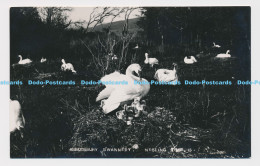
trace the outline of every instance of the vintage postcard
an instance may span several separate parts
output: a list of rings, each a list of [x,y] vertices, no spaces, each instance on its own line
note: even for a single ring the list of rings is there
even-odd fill
[[[68,7],[10,7],[10,80],[1,80],[1,84],[10,86],[10,158],[17,158],[251,158],[251,86],[260,84],[259,80],[251,80],[251,8],[247,6],[235,6],[173,7]]]

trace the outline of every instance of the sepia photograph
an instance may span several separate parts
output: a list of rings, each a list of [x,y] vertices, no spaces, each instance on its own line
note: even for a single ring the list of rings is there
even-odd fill
[[[68,7],[52,6],[46,7],[22,6],[9,8],[10,64],[10,80],[1,80],[1,86],[6,85],[10,87],[9,112],[10,158],[151,158],[251,158],[251,86],[260,86],[260,81],[251,79],[251,6],[224,6],[146,7]]]

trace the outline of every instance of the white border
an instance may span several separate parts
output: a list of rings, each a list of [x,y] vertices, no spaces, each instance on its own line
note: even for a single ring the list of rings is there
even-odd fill
[[[259,22],[260,12],[260,6],[257,0],[252,0],[248,1],[244,0],[160,0],[147,0],[140,2],[140,0],[76,0],[37,0],[39,1],[31,0],[10,0],[6,1],[2,0],[0,3],[0,18],[1,22],[0,31],[0,41],[1,39],[0,48],[0,80],[9,80],[9,7],[16,6],[59,6],[82,7],[107,6],[251,6],[251,46],[252,50],[251,54],[252,58],[252,80],[260,79],[260,75],[259,73],[260,69],[259,64],[260,60],[259,43],[260,37],[259,33],[260,29]],[[251,123],[252,125],[251,129],[252,135],[252,157],[249,159],[128,159],[127,161],[122,159],[9,159],[9,132],[8,128],[9,92],[9,86],[0,86],[0,97],[1,105],[0,118],[1,116],[0,125],[1,129],[0,144],[0,152],[1,164],[10,165],[8,164],[14,165],[15,164],[23,166],[33,165],[36,166],[45,166],[50,164],[61,165],[66,165],[70,166],[75,164],[80,165],[135,165],[163,165],[167,164],[174,165],[187,165],[191,166],[212,165],[258,165],[260,162],[260,137],[259,133],[260,131],[259,108],[260,86],[252,86],[252,107],[251,111],[252,115]]]

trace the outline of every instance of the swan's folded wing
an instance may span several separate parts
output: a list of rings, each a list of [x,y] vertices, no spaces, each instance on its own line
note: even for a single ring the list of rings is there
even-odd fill
[[[172,81],[176,81],[177,78],[176,71],[168,70],[165,72],[168,73],[164,75],[165,77],[164,76],[164,81],[168,82]]]
[[[165,82],[177,81],[178,77],[176,76],[172,76],[167,78],[166,77]]]
[[[103,106],[103,110],[105,114],[109,113],[118,108],[122,102],[133,100],[136,97],[140,95],[138,94],[133,91],[126,90],[122,89],[123,90],[119,89],[116,89],[118,90],[113,91],[110,96],[105,102],[105,105]]]
[[[197,61],[194,56],[192,56],[192,60],[195,62],[197,62]]]
[[[74,70],[74,68],[72,64],[69,64],[69,68],[70,70]]]
[[[65,70],[66,68],[66,64],[62,64],[61,69],[61,70]]]
[[[119,78],[121,74],[118,72],[113,72],[113,73],[106,75],[103,77],[101,79],[102,82],[111,81],[117,79],[118,79],[118,76]]]
[[[102,84],[103,84],[107,87],[123,86],[120,84],[110,84],[107,82],[111,82],[110,81],[115,83],[116,82],[121,82],[125,81],[129,83],[130,80],[131,82],[131,78],[123,74],[120,74],[119,72],[115,72],[108,75],[105,75],[105,76],[100,79],[102,80],[100,80]]]
[[[152,61],[152,63],[157,64],[160,62],[155,58],[153,58]]]
[[[156,74],[157,72],[157,79],[160,81],[167,81],[169,78],[172,71],[170,70],[164,69],[161,69],[157,70]]]
[[[107,87],[101,91],[98,95],[96,99],[96,101],[100,101],[101,100],[109,97],[113,91],[115,89],[111,86],[109,86]]]
[[[154,78],[158,80],[159,78],[158,73],[159,75],[159,70],[157,70],[154,76]]]
[[[106,86],[106,88],[105,89],[101,91],[96,99],[96,101],[99,101],[103,99],[108,98],[113,91],[118,88],[121,88],[118,86],[128,86],[126,85],[110,84],[106,83],[112,81],[113,82],[128,81],[129,78],[125,75],[119,73],[119,72],[116,72],[112,73],[101,78],[100,82]]]
[[[154,78],[160,81],[164,80],[163,79],[164,74],[166,69],[158,69],[155,74]]]
[[[164,72],[164,74],[168,74],[167,75],[172,73],[172,70],[169,70],[165,69]]]

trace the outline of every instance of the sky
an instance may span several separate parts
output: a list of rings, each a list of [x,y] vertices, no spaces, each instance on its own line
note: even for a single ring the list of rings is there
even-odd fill
[[[93,11],[94,7],[74,7],[71,12],[69,16],[72,21],[77,21],[81,20],[81,21],[85,20],[83,21],[88,21],[90,13]],[[133,11],[130,16],[129,18],[132,19],[130,18],[135,18],[140,16],[140,12],[137,8],[137,10]],[[115,21],[124,20],[124,18],[122,14],[117,18],[113,20]],[[109,20],[109,18],[104,20],[104,23],[109,22],[111,18]]]

